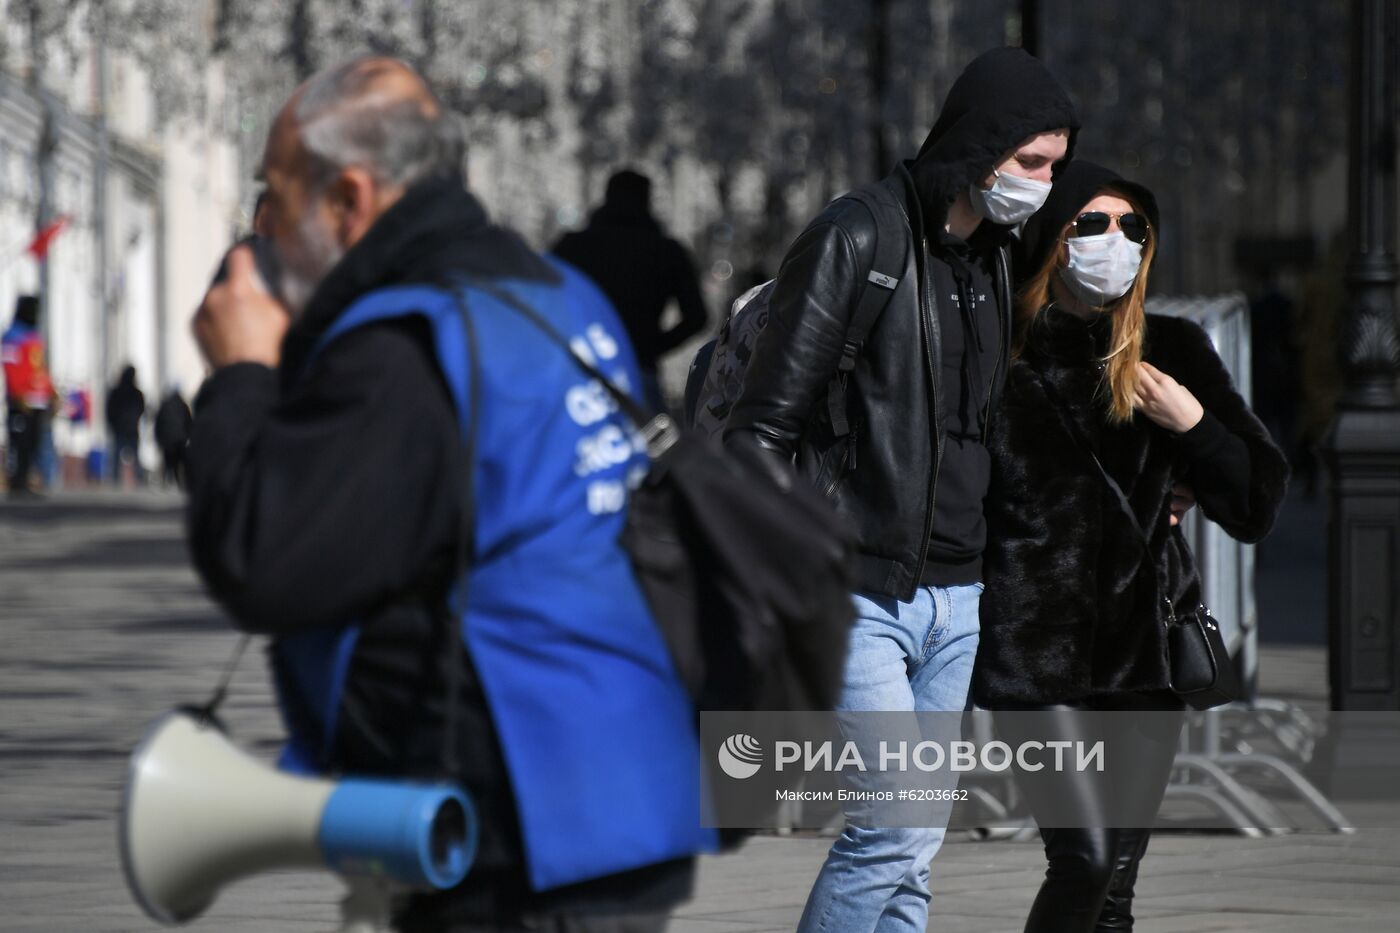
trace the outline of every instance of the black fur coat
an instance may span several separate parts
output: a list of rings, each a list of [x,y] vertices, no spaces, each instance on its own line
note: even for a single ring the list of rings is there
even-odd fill
[[[1137,414],[1127,425],[1109,425],[1100,385],[1108,321],[1085,322],[1053,307],[1038,317],[1021,358],[1013,363],[989,444],[993,467],[987,502],[988,535],[981,639],[972,689],[979,705],[1075,703],[1088,698],[1168,689],[1164,626],[1169,613],[1163,595],[1180,611],[1193,610],[1200,600],[1200,580],[1182,533],[1169,525],[1171,487],[1179,478],[1194,489],[1201,511],[1239,541],[1259,541],[1270,531],[1287,488],[1288,463],[1238,393],[1203,329],[1183,319],[1149,315],[1144,358],[1190,389],[1207,412],[1199,426],[1177,436]],[[1054,408],[1057,397],[1129,499],[1139,522],[1150,536],[1150,561],[1116,497]]]

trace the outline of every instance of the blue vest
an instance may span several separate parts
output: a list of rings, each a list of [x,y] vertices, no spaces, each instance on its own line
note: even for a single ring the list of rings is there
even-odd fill
[[[476,332],[480,390],[475,487],[476,547],[461,630],[487,699],[516,799],[530,881],[536,889],[546,889],[716,848],[716,833],[701,826],[701,769],[692,709],[619,542],[630,485],[648,467],[643,445],[603,391],[532,323],[485,292],[466,286],[462,292]],[[616,314],[599,290],[573,268],[551,259],[563,283],[495,280],[547,319],[575,348],[623,387],[640,387],[640,373]],[[295,704],[320,721],[319,734],[297,733],[294,717],[283,767],[304,771],[328,749],[358,627],[353,624],[279,638],[283,691],[296,691]],[[429,286],[401,286],[368,293],[346,310],[319,341],[310,358],[347,331],[371,322],[418,314],[431,325],[436,355],[464,428],[468,417],[469,363],[461,314],[453,294]]]

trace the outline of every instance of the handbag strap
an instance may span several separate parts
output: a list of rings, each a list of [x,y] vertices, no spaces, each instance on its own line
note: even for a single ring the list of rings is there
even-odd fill
[[[1133,509],[1130,501],[1121,486],[1103,465],[1088,437],[1069,414],[1066,405],[1061,396],[1038,366],[1028,360],[1029,367],[1054,408],[1061,423],[1074,442],[1089,459],[1116,501],[1143,549],[1144,559],[1152,565],[1159,592],[1167,606],[1169,620],[1175,619],[1175,608],[1166,596],[1160,567],[1153,554],[1150,538]]]

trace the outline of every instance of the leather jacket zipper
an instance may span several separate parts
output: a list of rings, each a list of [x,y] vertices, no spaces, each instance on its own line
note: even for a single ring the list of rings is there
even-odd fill
[[[910,597],[916,591],[922,577],[930,547],[938,478],[942,459],[941,423],[939,419],[939,394],[936,368],[939,362],[934,356],[929,324],[936,312],[927,285],[927,263],[929,256],[927,233],[920,231],[920,252],[914,257],[918,279],[919,310],[924,319],[924,345],[932,395],[932,432],[934,443],[933,456],[934,460],[919,556],[910,590]],[[913,220],[901,199],[899,206],[913,237]],[[909,186],[913,186],[913,180],[905,170],[904,176]]]
[[[922,578],[931,542],[932,526],[936,502],[937,482],[942,460],[942,438],[936,373],[933,368],[938,364],[934,355],[930,331],[926,319],[924,330],[925,353],[930,367],[931,391],[933,396],[931,413],[934,442],[934,461],[920,550],[920,555],[913,579],[916,590]],[[919,275],[920,312],[931,317],[937,312],[927,291],[926,266],[928,259],[927,235],[922,238],[918,267]]]
[[[997,315],[999,334],[998,350],[987,392],[987,400],[984,407],[981,437],[982,446],[986,448],[990,419],[990,413],[998,371],[1005,354],[1007,338],[1006,316],[1008,309],[997,308]],[[1004,254],[998,248],[996,265],[1004,283],[1010,271],[1006,266]],[[995,283],[999,296],[1002,283]]]

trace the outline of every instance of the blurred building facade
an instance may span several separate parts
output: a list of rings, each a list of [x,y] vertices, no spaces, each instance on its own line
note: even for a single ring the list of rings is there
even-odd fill
[[[129,358],[140,368],[146,394],[170,377],[193,389],[200,373],[185,324],[219,252],[245,221],[256,190],[252,176],[271,118],[299,79],[366,50],[402,56],[423,70],[467,126],[470,182],[496,218],[541,248],[585,222],[613,171],[631,166],[653,177],[656,214],[696,253],[712,315],[757,278],[771,276],[789,243],[825,202],[915,153],[955,75],[980,51],[1022,40],[1024,3],[1011,0],[223,0],[7,0],[2,72],[0,247],[33,230],[42,102],[30,79],[33,58],[66,111],[54,185],[56,207],[76,220],[53,244],[54,325],[75,314],[53,347],[59,379],[97,381]],[[1166,294],[1211,294],[1281,285],[1301,311],[1295,339],[1306,348],[1332,329],[1332,311],[1307,297],[1327,294],[1327,244],[1344,223],[1346,4],[1129,4],[1116,0],[1039,0],[1039,53],[1075,97],[1085,123],[1079,151],[1153,187],[1164,209],[1163,240],[1153,284]],[[111,131],[105,223],[92,226],[100,158],[96,128],[103,111]],[[23,257],[0,271],[0,315],[37,274]],[[94,34],[108,38],[107,105],[101,103]],[[105,293],[98,290],[98,240],[106,243]],[[105,332],[92,316],[104,293],[109,307]],[[1324,393],[1312,405],[1325,419],[1332,402]],[[100,333],[111,350],[101,364]]]
[[[238,152],[223,124],[221,70],[213,63],[198,75],[212,104],[201,118],[162,122],[148,68],[132,54],[105,47],[91,19],[80,17],[48,24],[47,41],[35,42],[36,17],[10,17],[4,21],[0,65],[0,318],[7,322],[17,294],[43,292],[50,367],[60,394],[84,390],[91,399],[91,423],[77,426],[62,416],[53,422],[58,454],[83,460],[92,448],[107,445],[103,407],[106,390],[125,364],[137,367],[138,382],[152,409],[169,387],[177,385],[188,397],[205,374],[189,333],[189,319],[233,231],[241,224]],[[40,260],[26,250],[40,228],[60,218],[67,219]],[[143,460],[154,466],[154,450],[145,450]]]

